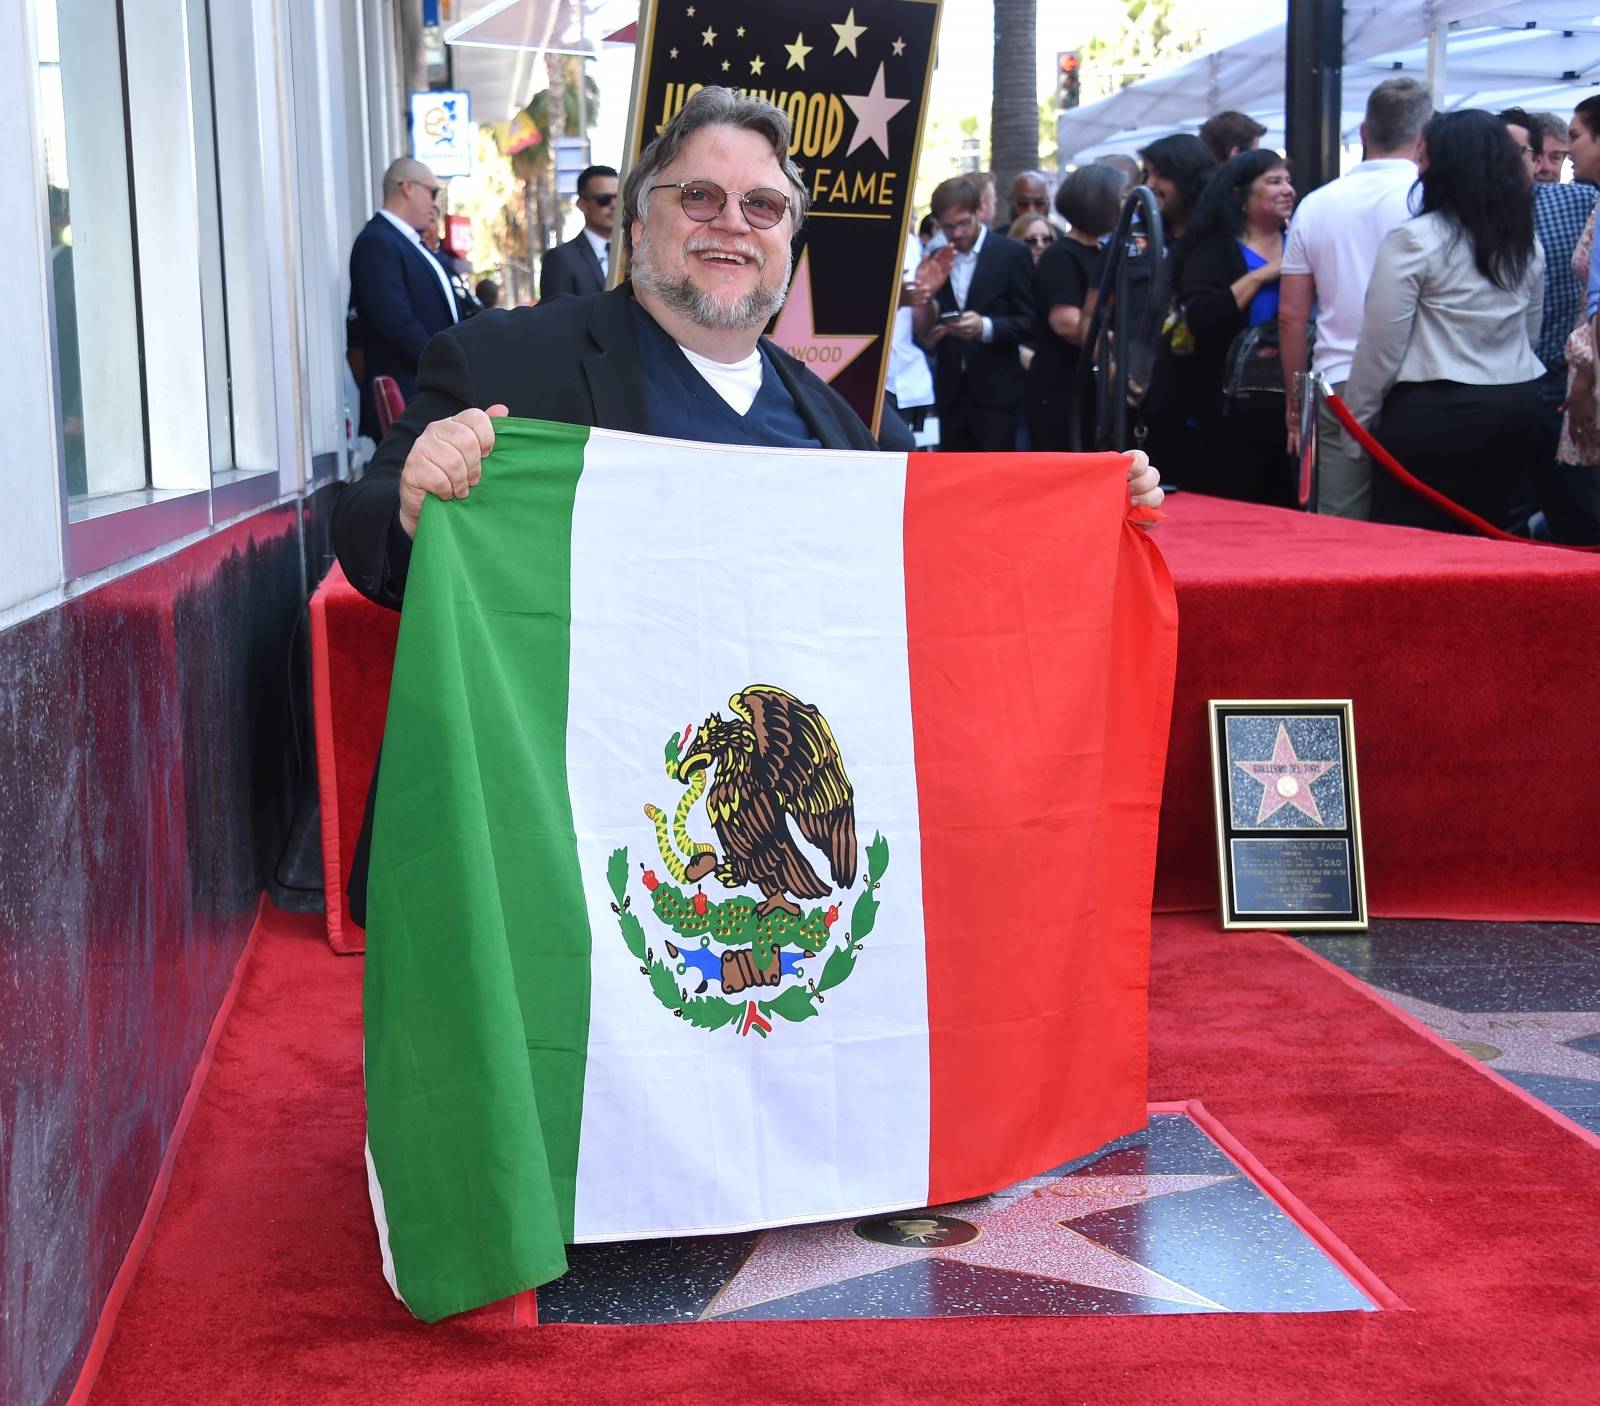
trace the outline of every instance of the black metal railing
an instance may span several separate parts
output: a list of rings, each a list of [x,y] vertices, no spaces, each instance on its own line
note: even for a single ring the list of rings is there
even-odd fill
[[[1126,196],[1102,270],[1096,304],[1080,358],[1072,398],[1072,447],[1079,450],[1123,449],[1136,446],[1138,413],[1152,381],[1158,343],[1170,303],[1165,233],[1156,197],[1148,187],[1138,186]]]

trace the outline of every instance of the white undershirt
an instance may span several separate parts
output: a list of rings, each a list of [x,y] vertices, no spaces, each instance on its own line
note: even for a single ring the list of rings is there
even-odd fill
[[[681,350],[688,361],[740,417],[747,414],[760,389],[763,374],[759,348],[742,360],[732,363],[718,362],[702,356],[679,344]]]

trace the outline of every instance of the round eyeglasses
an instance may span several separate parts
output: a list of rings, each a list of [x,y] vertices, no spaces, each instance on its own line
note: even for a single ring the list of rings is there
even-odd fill
[[[650,191],[673,189],[679,191],[681,208],[689,218],[698,222],[709,222],[722,213],[730,196],[737,196],[745,220],[754,228],[772,228],[781,221],[789,208],[789,198],[780,192],[766,187],[747,192],[731,192],[708,180],[689,180],[683,182],[651,186]]]

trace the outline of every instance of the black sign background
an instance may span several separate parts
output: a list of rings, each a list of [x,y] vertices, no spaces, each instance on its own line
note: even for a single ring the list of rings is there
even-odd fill
[[[638,29],[639,49],[627,150],[629,163],[699,86],[719,84],[765,98],[789,112],[794,129],[793,155],[811,195],[811,207],[795,248],[796,270],[807,251],[817,347],[810,350],[778,340],[830,380],[828,359],[849,356],[825,345],[829,337],[876,339],[831,375],[831,383],[876,431],[899,287],[913,182],[925,117],[940,0],[813,0],[806,4],[753,4],[748,0],[644,0]],[[905,101],[892,115],[874,100]],[[888,153],[865,132],[887,137]]]

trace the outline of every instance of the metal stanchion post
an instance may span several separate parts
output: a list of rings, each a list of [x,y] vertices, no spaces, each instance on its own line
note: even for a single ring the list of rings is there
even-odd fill
[[[1325,376],[1312,372],[1296,373],[1294,386],[1295,404],[1298,410],[1299,440],[1296,483],[1296,501],[1301,510],[1315,513],[1317,496],[1317,450],[1321,404],[1329,389]]]

